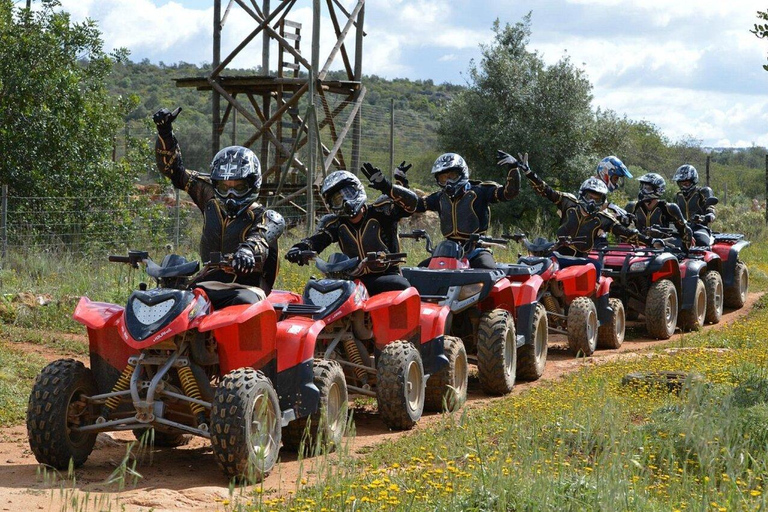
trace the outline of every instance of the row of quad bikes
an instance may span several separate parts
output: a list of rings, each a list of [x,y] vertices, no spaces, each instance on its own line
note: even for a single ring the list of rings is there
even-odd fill
[[[544,373],[549,333],[566,335],[571,353],[588,356],[598,348],[617,348],[623,343],[626,320],[643,316],[650,336],[668,339],[677,327],[687,331],[719,320],[724,305],[739,309],[747,298],[748,272],[738,253],[748,244],[741,235],[715,234],[710,247],[685,252],[616,246],[599,250],[592,260],[561,256],[556,250],[570,239],[529,241],[522,235],[474,238],[479,246],[522,241],[530,253],[515,264],[500,264],[493,270],[470,269],[460,245],[445,240],[433,248],[424,230],[401,234],[401,238],[424,240],[432,256],[429,266],[402,269],[412,288],[370,296],[357,277],[369,267],[403,262],[406,254],[370,254],[362,260],[335,253],[325,262],[309,251],[301,256],[314,260],[323,278],[309,280],[302,295],[275,290],[262,302],[214,310],[205,291],[197,286],[215,271],[232,271],[229,259],[216,253],[203,268],[176,255],[167,255],[159,266],[143,251],[130,251],[127,256],[111,256],[109,260],[145,268],[157,287],[140,284],[124,306],[81,299],[72,316],[89,331],[90,368],[72,359],[57,360],[40,371],[30,396],[27,417],[30,447],[39,462],[60,469],[82,466],[92,452],[98,432],[132,431],[137,438],[164,447],[181,446],[194,435],[210,439],[216,461],[227,477],[251,482],[261,480],[277,462],[279,450],[330,450],[340,445],[348,420],[349,393],[376,398],[381,419],[391,429],[410,429],[425,411],[454,411],[467,399],[468,362],[476,364],[481,389],[494,396],[510,392],[517,378],[536,380]]]

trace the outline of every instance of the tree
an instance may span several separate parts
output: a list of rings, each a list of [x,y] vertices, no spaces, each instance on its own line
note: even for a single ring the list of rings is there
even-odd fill
[[[12,195],[23,196],[126,194],[129,178],[121,167],[111,162],[113,137],[122,126],[125,113],[129,106],[119,98],[108,95],[105,82],[114,62],[125,57],[125,53],[104,54],[99,32],[92,21],[72,23],[67,13],[54,10],[60,4],[55,0],[41,0],[42,8],[37,12],[15,8],[12,0],[0,0],[0,156],[0,181],[8,186]]]
[[[768,23],[763,24],[755,24],[753,30],[749,31],[754,34],[761,39],[768,38]],[[768,22],[768,11],[757,11],[757,15],[758,19]],[[763,65],[763,68],[768,72],[768,65]]]
[[[527,49],[530,35],[530,13],[517,24],[501,26],[497,19],[493,26],[495,39],[490,45],[481,45],[482,58],[479,64],[470,62],[468,87],[456,95],[440,118],[439,133],[441,145],[447,151],[455,151],[466,158],[475,178],[503,180],[505,176],[495,163],[496,149],[503,149],[512,152],[527,151],[533,168],[554,186],[567,191],[576,191],[581,181],[592,173],[597,162],[591,151],[615,146],[622,132],[618,129],[604,129],[597,138],[597,118],[617,126],[615,116],[600,113],[596,116],[591,109],[591,85],[581,70],[575,67],[567,57],[548,67],[538,54]],[[511,213],[513,218],[521,218],[524,225],[533,222],[539,210],[554,213],[551,204],[542,209],[546,201],[531,194],[523,193],[503,209],[503,214]]]

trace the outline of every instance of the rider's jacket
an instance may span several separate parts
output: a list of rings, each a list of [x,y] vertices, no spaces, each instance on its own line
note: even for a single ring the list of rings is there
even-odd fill
[[[682,191],[678,191],[675,197],[675,202],[681,211],[685,220],[690,221],[694,215],[699,215],[704,216],[704,225],[708,225],[715,220],[715,209],[713,205],[707,206],[706,203],[707,198],[714,197],[713,190],[709,187],[695,187],[686,195]]]
[[[319,253],[331,244],[337,241],[342,252],[349,257],[364,259],[369,252],[397,253],[400,249],[398,237],[398,223],[400,219],[410,216],[410,213],[401,207],[398,202],[385,196],[379,198],[373,203],[365,206],[362,212],[362,218],[357,222],[353,222],[351,218],[328,214],[321,218],[315,232],[310,236],[302,240],[311,250]],[[363,273],[399,273],[398,264],[389,264],[374,268],[367,267]],[[397,195],[404,189],[397,185],[393,185],[393,195]]]
[[[611,214],[604,210],[591,213],[586,211],[574,195],[555,190],[533,172],[527,176],[535,192],[554,203],[558,208],[561,218],[557,233],[558,237],[570,237],[572,243],[566,248],[559,249],[558,252],[567,255],[583,256],[587,254],[594,248],[605,244],[605,234],[612,233],[624,241],[633,245],[649,244],[651,240],[637,231],[624,226]]]
[[[666,228],[673,224],[677,230],[678,234],[685,248],[688,249],[693,245],[693,232],[687,223],[679,207],[674,203],[669,203],[663,200],[657,200],[653,208],[649,208],[650,201],[644,201],[630,202],[627,206],[627,211],[633,213],[635,218],[635,225],[640,231],[653,226],[660,226]]]
[[[204,220],[200,244],[200,256],[203,261],[209,261],[212,252],[219,252],[223,254],[234,253],[242,242],[264,258],[261,272],[237,275],[220,272],[211,275],[209,279],[224,282],[234,282],[244,285],[261,287],[267,294],[271,289],[278,271],[278,252],[277,237],[272,235],[269,226],[276,213],[255,202],[245,211],[233,219],[229,219],[216,197],[209,177],[184,167],[180,149],[175,136],[164,140],[159,135],[156,139],[156,163],[160,172],[171,180],[176,189],[185,190],[203,214]]]
[[[488,229],[490,221],[490,204],[511,200],[519,194],[520,184],[518,171],[515,169],[510,171],[506,182],[503,186],[494,182],[470,181],[466,190],[462,193],[453,198],[440,190],[426,196],[418,197],[410,190],[404,190],[391,194],[393,200],[410,212],[436,211],[439,215],[441,232],[445,238],[463,244],[466,250],[474,249],[467,242],[472,234],[485,234]]]

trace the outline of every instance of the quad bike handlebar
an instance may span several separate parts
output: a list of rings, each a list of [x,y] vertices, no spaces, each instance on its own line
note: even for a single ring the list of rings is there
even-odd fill
[[[504,238],[497,238],[486,235],[474,233],[476,234],[471,234],[467,242],[474,244],[477,247],[485,248],[495,246],[506,247],[508,243],[508,240]],[[426,240],[426,251],[431,254],[434,252],[434,248],[430,235],[424,230],[418,229],[412,231],[409,233],[402,233],[398,234],[399,238],[404,239],[413,239],[417,241],[424,239]]]
[[[309,251],[301,251],[300,256],[306,261],[315,260],[317,268],[327,277],[341,279],[350,280],[365,274],[367,270],[380,270],[390,265],[395,264],[405,263],[407,254],[403,252],[396,253],[374,252],[367,253],[365,257],[361,259],[359,257],[351,258],[341,253],[335,253],[330,256],[327,261],[320,258],[316,252],[307,250]]]

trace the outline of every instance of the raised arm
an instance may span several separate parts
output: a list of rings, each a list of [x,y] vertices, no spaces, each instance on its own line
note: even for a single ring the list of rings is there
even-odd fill
[[[549,200],[559,206],[562,200],[562,194],[558,191],[553,189],[530,168],[528,164],[528,155],[526,152],[524,155],[518,154],[517,167],[519,170],[523,172],[530,182],[534,191],[539,195]]]

